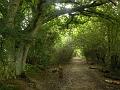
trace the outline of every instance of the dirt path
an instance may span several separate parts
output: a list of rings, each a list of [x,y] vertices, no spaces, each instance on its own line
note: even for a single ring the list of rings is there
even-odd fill
[[[34,90],[120,90],[120,89],[115,86],[108,85],[104,82],[104,78],[102,78],[100,74],[93,69],[89,69],[87,65],[87,64],[83,63],[85,62],[79,59],[75,58],[74,58],[70,64],[63,66],[64,69],[63,70],[64,75],[63,79],[59,79],[58,77],[58,73],[42,73],[39,75],[32,77],[32,78],[36,84],[36,89]]]

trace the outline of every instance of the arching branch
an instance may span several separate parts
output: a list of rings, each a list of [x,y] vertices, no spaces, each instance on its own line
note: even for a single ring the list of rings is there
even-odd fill
[[[56,10],[56,11],[51,13],[47,16],[44,17],[46,17],[44,21],[45,24],[46,22],[51,20],[55,18],[64,14],[71,14],[75,12],[83,12],[85,9],[99,6],[103,5],[110,2],[106,1],[103,1],[105,2],[94,2],[94,4],[92,3],[78,6],[74,8],[70,9],[63,8],[65,9],[63,10]]]

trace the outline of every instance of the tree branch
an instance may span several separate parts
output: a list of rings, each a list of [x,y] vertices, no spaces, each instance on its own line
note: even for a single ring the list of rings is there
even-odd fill
[[[109,3],[111,3],[107,0],[106,0],[102,2],[98,1],[96,1],[92,3],[81,5],[76,5],[78,6],[71,9],[67,9],[65,8],[61,10],[56,10],[55,12],[51,12],[49,15],[43,16],[42,17],[42,13],[39,17],[39,18],[35,24],[35,26],[32,32],[32,36],[34,36],[41,27],[41,25],[42,25],[52,20],[53,19],[54,19],[62,15],[67,14],[79,13],[85,15],[89,14],[87,13],[88,14],[84,13],[89,11],[86,11],[86,9],[92,8],[103,5]],[[108,17],[106,15],[102,14],[95,12],[88,12],[92,14],[94,14],[102,17],[105,16],[107,17],[106,18],[106,19],[110,18]],[[62,0],[57,0],[60,1]],[[70,0],[66,0],[68,1]]]
[[[54,3],[52,4],[57,3],[69,3],[76,4],[80,4],[80,2],[76,2],[75,0],[46,0],[45,2],[48,4]]]
[[[83,13],[91,14],[89,15],[94,16],[98,16],[106,19],[107,20],[113,21],[114,19],[116,22],[120,22],[119,20],[114,17],[110,16],[110,15],[99,12],[87,10]]]
[[[44,23],[45,23],[55,18],[64,14],[71,14],[75,12],[83,12],[85,9],[95,7],[100,6],[104,4],[108,3],[110,2],[106,1],[104,2],[96,2],[93,4],[94,3],[88,4],[87,4],[75,7],[76,8],[68,9],[64,8],[64,10],[57,10],[54,12],[53,12],[47,16],[44,17],[46,17],[44,21]]]

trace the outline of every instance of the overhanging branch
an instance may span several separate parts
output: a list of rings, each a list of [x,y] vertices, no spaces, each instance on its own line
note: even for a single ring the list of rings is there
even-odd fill
[[[98,16],[104,18],[108,20],[113,21],[113,20],[117,22],[120,22],[119,20],[114,17],[107,14],[105,14],[101,12],[91,11],[93,10],[89,11],[91,10],[87,10],[83,13],[91,14],[91,16]]]
[[[76,8],[68,9],[64,8],[63,10],[56,10],[56,11],[51,13],[47,16],[45,16],[45,18],[44,23],[45,23],[59,16],[66,14],[71,14],[75,12],[83,12],[86,10],[84,9],[95,7],[100,6],[107,3],[111,3],[105,0],[104,2],[95,2],[94,4],[92,3],[79,6],[75,7]]]

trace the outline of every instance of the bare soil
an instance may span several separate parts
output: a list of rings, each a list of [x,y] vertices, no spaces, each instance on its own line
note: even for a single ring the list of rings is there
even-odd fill
[[[86,64],[84,60],[80,60],[79,58],[73,58],[73,59],[69,64],[61,66],[63,67],[63,78],[60,79],[58,74],[57,72],[53,73],[54,72],[48,72],[48,71],[46,72],[38,73],[30,77],[31,79],[34,83],[34,85],[29,83],[29,85],[27,82],[27,85],[25,89],[21,89],[23,90],[120,90],[119,86],[117,85],[109,84],[105,82],[106,77],[105,79],[102,75],[102,74],[95,69],[90,69],[88,65]],[[30,88],[28,89],[28,87],[32,87]]]

